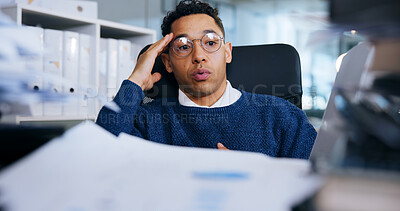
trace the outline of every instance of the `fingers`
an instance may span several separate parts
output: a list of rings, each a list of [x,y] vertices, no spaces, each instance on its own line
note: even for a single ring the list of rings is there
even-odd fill
[[[173,33],[170,33],[165,36],[160,40],[155,43],[151,46],[150,47],[146,52],[149,51],[149,53],[155,52],[157,56],[167,49],[169,44],[172,41],[173,37]]]
[[[166,49],[173,38],[173,33],[171,33],[167,35],[160,40],[150,46],[143,54],[139,56],[138,63],[135,65],[138,66],[140,69],[141,67],[142,66],[146,66],[148,69],[151,65],[151,70],[154,64],[156,57],[159,55]]]
[[[161,54],[171,41],[173,38],[173,33],[170,33],[160,40],[149,47],[149,49],[140,56],[134,70],[131,75],[128,79],[140,86],[143,90],[147,90],[152,88],[154,83],[160,80],[161,76],[159,73],[151,74],[157,56]]]
[[[153,74],[152,74],[151,78],[152,76],[152,82],[153,84],[157,82],[161,79],[161,74],[157,72]]]
[[[222,143],[218,143],[217,146],[218,149],[223,150],[229,150],[229,149],[225,147]]]

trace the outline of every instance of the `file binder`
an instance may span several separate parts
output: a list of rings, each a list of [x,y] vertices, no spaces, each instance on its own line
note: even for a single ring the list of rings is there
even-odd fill
[[[107,42],[107,101],[111,101],[114,97],[116,95],[117,89],[117,80],[118,60],[118,40],[109,38]]]
[[[117,82],[117,90],[119,90],[123,80],[126,80],[131,74],[133,70],[132,68],[131,51],[131,42],[127,40],[118,40],[118,63]]]
[[[62,81],[63,55],[63,32],[58,30],[48,29],[44,29],[44,72],[48,74],[52,78],[46,77],[44,80],[44,88],[49,89],[55,94],[61,94],[62,92],[61,85]],[[43,111],[45,116],[51,116],[62,115],[62,103],[60,102],[50,101],[52,102],[44,102],[44,107]]]
[[[132,43],[131,46],[131,67],[132,71],[133,71],[136,65],[140,51],[145,47],[136,43]]]
[[[99,83],[98,88],[99,96],[97,102],[98,102],[98,106],[96,110],[99,111],[104,104],[106,103],[107,93],[107,39],[101,37],[100,42],[99,62]]]
[[[91,36],[84,34],[80,34],[79,37],[79,72],[78,76],[79,80],[79,86],[82,92],[79,93],[79,102],[78,115],[89,115],[89,94],[93,92],[94,84],[91,83],[90,77],[94,78],[94,73],[91,74],[91,58],[93,54],[94,49],[91,44],[92,40]]]
[[[63,38],[63,82],[64,80],[63,89],[63,93],[68,97],[66,102],[63,103],[63,115],[68,116],[76,116],[78,113],[78,107],[79,103],[78,90],[77,81],[78,83],[79,51],[79,34],[76,32],[64,31]]]
[[[32,57],[28,58],[28,59],[26,63],[26,69],[33,72],[32,77],[28,85],[30,90],[41,92],[43,88],[43,79],[42,75],[39,74],[43,72],[43,54],[42,55],[36,55]],[[27,31],[28,30],[29,34],[28,34],[33,42],[37,43],[40,48],[40,51],[43,53],[43,40],[44,32],[43,28],[39,27],[26,26]],[[39,99],[40,101],[39,102],[35,102],[30,104],[31,115],[34,116],[42,116],[43,114],[43,103],[41,99]]]

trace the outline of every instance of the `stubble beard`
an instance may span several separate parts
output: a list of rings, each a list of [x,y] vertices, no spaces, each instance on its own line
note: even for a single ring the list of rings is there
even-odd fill
[[[212,94],[213,92],[213,90],[211,88],[207,87],[196,87],[193,85],[179,85],[180,89],[184,91],[183,92],[191,96],[191,97],[198,98],[205,97]]]

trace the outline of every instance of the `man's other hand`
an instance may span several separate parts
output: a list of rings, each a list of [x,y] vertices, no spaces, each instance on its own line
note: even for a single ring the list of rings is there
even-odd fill
[[[128,79],[138,85],[144,90],[148,90],[152,88],[154,83],[155,83],[161,79],[161,74],[157,73],[151,74],[156,58],[164,51],[167,49],[169,44],[173,38],[173,32],[164,37],[160,40],[153,44],[140,56],[133,72]]]
[[[229,149],[225,147],[222,143],[218,143],[217,146],[218,149],[223,150],[229,150]]]

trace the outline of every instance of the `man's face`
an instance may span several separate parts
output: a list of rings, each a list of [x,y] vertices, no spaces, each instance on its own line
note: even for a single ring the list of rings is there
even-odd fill
[[[215,52],[210,53],[206,51],[201,47],[200,40],[195,40],[193,43],[193,48],[190,54],[184,57],[177,56],[171,48],[169,51],[169,55],[163,54],[162,58],[168,72],[173,72],[181,90],[193,97],[205,97],[213,94],[222,95],[225,90],[226,84],[226,63],[231,63],[232,47],[230,42],[222,43],[220,48]],[[191,40],[196,39],[200,39],[206,34],[210,32],[214,32],[223,38],[222,32],[212,17],[205,14],[195,14],[193,15],[185,16],[178,19],[171,26],[171,32],[173,32],[175,38],[184,36]]]

